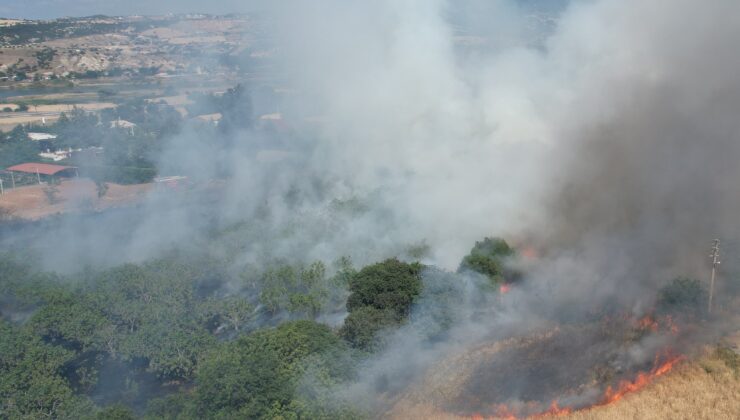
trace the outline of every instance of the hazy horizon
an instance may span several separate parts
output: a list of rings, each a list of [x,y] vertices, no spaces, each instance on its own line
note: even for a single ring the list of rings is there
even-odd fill
[[[264,10],[270,7],[271,2],[263,0],[223,0],[216,2],[206,2],[191,0],[163,0],[156,2],[141,0],[132,0],[125,2],[85,0],[41,0],[29,2],[18,0],[10,0],[5,4],[0,5],[0,18],[37,20],[42,19],[54,19],[68,17],[81,17],[99,15],[119,16],[181,14],[198,13],[214,15],[220,15],[232,13],[244,13]],[[521,4],[530,5],[539,9],[554,10],[561,8],[571,0],[517,0]]]
[[[170,13],[179,14],[196,13],[213,14],[217,15],[232,13],[248,12],[262,9],[266,3],[261,0],[251,0],[247,1],[229,0],[213,3],[188,0],[175,1],[171,0],[166,0],[155,2],[136,0],[121,2],[82,0],[44,0],[29,2],[11,0],[6,4],[0,5],[0,17],[16,19],[54,19],[66,17],[80,17],[98,15],[123,16],[138,15],[161,15]]]

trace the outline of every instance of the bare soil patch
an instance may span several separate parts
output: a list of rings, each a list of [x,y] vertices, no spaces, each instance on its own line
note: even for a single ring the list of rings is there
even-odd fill
[[[109,189],[102,198],[98,198],[95,183],[87,179],[76,179],[63,181],[57,188],[58,192],[54,203],[50,203],[44,185],[25,186],[9,190],[0,197],[0,207],[10,212],[13,216],[30,220],[37,220],[55,214],[78,211],[100,210],[134,203],[142,199],[153,188],[153,184],[120,185],[109,183]]]

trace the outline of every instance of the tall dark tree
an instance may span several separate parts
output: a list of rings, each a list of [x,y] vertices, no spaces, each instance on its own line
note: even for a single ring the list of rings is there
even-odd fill
[[[217,107],[218,111],[222,116],[219,126],[222,131],[229,132],[243,129],[247,129],[253,126],[253,112],[251,95],[243,85],[240,84],[235,87],[229,89],[219,98]]]

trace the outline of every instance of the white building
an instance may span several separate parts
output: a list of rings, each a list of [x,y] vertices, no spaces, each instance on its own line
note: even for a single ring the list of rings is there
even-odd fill
[[[49,141],[53,140],[57,138],[57,136],[53,134],[45,133],[31,132],[27,133],[28,138],[33,141]]]

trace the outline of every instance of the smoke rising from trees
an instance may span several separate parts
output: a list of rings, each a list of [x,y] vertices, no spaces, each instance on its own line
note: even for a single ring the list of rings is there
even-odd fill
[[[210,139],[188,129],[167,143],[157,165],[163,170],[215,185],[201,196],[154,194],[137,209],[100,215],[95,226],[72,218],[52,227],[44,243],[30,243],[22,235],[5,243],[34,247],[46,267],[71,272],[87,263],[105,266],[149,260],[176,248],[217,257],[231,280],[250,270],[267,272],[276,261],[300,264],[350,257],[359,267],[393,257],[423,261],[421,294],[401,318],[365,304],[348,318],[361,327],[370,321],[389,328],[379,332],[386,347],[366,360],[341,396],[373,406],[385,395],[399,391],[446,355],[492,340],[551,326],[553,321],[584,318],[608,305],[641,315],[651,310],[657,289],[678,275],[701,276],[707,268],[706,251],[713,236],[736,237],[735,215],[740,208],[738,120],[740,63],[734,45],[740,37],[740,6],[727,0],[704,4],[685,0],[642,3],[613,0],[574,1],[547,12],[520,1],[405,1],[353,2],[329,0],[320,3],[296,1],[268,7],[281,88],[289,88],[282,113],[295,130],[278,138],[245,125]],[[472,272],[454,272],[475,241],[494,234],[539,251],[536,261],[511,256],[505,267],[523,275],[523,282],[503,300],[497,295],[482,293],[490,279]],[[240,348],[251,348],[296,326],[233,344],[222,356],[239,366]],[[638,340],[624,357],[643,363],[662,342]],[[220,285],[222,295],[265,294],[245,286],[252,278]],[[312,370],[297,363],[290,371],[305,373],[301,391],[312,394]],[[278,286],[291,290],[301,270],[287,271]],[[344,313],[314,311],[336,327]],[[363,346],[374,338],[355,334],[346,323],[344,333]],[[325,278],[339,278],[343,270],[331,269]]]

